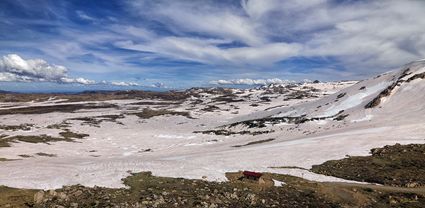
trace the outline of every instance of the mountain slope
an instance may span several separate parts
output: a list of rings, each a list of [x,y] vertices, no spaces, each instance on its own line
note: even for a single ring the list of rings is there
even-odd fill
[[[315,101],[289,107],[278,108],[268,111],[259,112],[237,118],[231,122],[231,126],[235,126],[242,123],[252,123],[273,124],[289,123],[297,124],[312,121],[338,121],[342,120],[346,121],[355,122],[367,121],[377,117],[387,120],[395,118],[399,119],[417,117],[421,115],[425,112],[425,106],[422,104],[425,99],[425,95],[423,92],[425,89],[425,61],[421,60],[406,65],[399,70],[388,72],[360,82],[339,92]],[[249,127],[259,127],[254,125]]]

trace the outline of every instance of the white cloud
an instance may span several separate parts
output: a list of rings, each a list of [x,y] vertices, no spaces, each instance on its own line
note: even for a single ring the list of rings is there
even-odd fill
[[[204,34],[217,36],[224,39],[230,39],[242,42],[251,45],[257,45],[266,43],[266,40],[259,30],[256,29],[256,25],[251,22],[249,18],[244,16],[239,12],[229,7],[220,7],[208,1],[155,1],[154,3],[149,1],[142,0],[140,1],[129,1],[129,6],[133,12],[146,17],[164,22],[168,26],[177,32],[187,32],[204,33]]]
[[[214,39],[183,38],[177,37],[168,37],[166,38],[157,39],[145,44],[136,44],[131,41],[122,41],[114,43],[118,47],[139,51],[150,52],[157,53],[170,58],[184,60],[195,61],[215,65],[251,65],[264,66],[271,65],[276,62],[284,59],[298,55],[302,48],[302,46],[298,44],[276,43],[267,44],[255,47],[220,48],[217,45],[221,43],[225,43],[225,41]]]
[[[222,80],[218,80],[210,81],[210,84],[221,85],[259,85],[278,84],[287,84],[295,82],[293,81],[288,80],[284,80],[277,78],[273,78],[271,79],[242,79]]]
[[[227,65],[228,67],[244,65],[258,66],[255,68],[271,67],[275,63],[295,56],[312,57],[332,57],[355,76],[371,74],[384,71],[390,68],[397,67],[411,61],[425,57],[425,1],[417,1],[413,0],[405,1],[392,0],[382,1],[343,1],[339,2],[330,0],[242,0],[240,6],[211,1],[157,1],[153,2],[140,0],[130,2],[133,11],[143,17],[159,21],[179,37],[163,36],[152,39],[148,42],[127,41],[127,44],[115,44],[119,47],[135,50],[151,52],[161,57],[166,57],[179,60],[189,60],[211,65]],[[208,42],[213,39],[230,43],[239,42],[245,45],[227,48],[219,47],[220,43]],[[188,36],[187,33],[196,33]]]
[[[117,86],[140,86],[140,84],[133,82],[116,81],[115,81],[111,82],[106,82],[104,83],[109,84]]]
[[[68,70],[63,66],[56,65],[52,64],[49,64],[45,61],[41,59],[31,59],[25,60],[16,54],[8,54],[10,55],[3,56],[0,60],[0,72],[10,73],[22,76],[32,77],[40,79],[54,80],[65,76]]]
[[[80,19],[85,20],[91,21],[95,21],[95,18],[92,17],[88,15],[84,12],[80,10],[76,11],[76,13]]]
[[[152,83],[151,87],[160,88],[167,88],[167,87],[164,83],[158,82],[157,82],[153,84]]]
[[[66,83],[76,83],[88,85],[91,84],[95,84],[97,83],[93,80],[91,80],[83,78],[70,78],[64,77],[60,79],[61,82]]]
[[[63,66],[48,63],[44,60],[40,59],[29,59],[25,60],[16,54],[9,54],[0,58],[0,81],[11,81],[38,82],[48,82],[71,83],[89,84],[93,84],[96,82],[94,81],[83,78],[69,78],[67,75],[68,69]]]

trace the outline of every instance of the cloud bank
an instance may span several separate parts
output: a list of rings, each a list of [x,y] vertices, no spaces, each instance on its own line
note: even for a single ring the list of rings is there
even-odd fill
[[[92,85],[96,84],[101,85],[108,85],[126,87],[144,86],[139,83],[134,82],[118,81],[106,81],[104,80],[99,82],[81,77],[75,78],[68,76],[68,69],[63,66],[52,64],[50,64],[44,60],[40,59],[24,59],[16,54],[9,54],[0,58],[0,82],[52,82],[66,84],[71,84],[73,83],[87,85]],[[155,83],[149,87],[163,88],[166,86],[161,83]]]
[[[68,69],[63,66],[48,63],[44,60],[40,59],[29,59],[25,60],[16,54],[9,54],[0,58],[0,81],[33,82],[47,82],[70,83],[91,84],[95,84],[95,81],[82,78],[71,78],[67,76]]]
[[[274,78],[272,79],[242,79],[222,80],[218,80],[210,81],[210,84],[219,85],[260,85],[279,84],[286,84],[293,83],[296,81],[287,80],[283,80],[278,78]]]

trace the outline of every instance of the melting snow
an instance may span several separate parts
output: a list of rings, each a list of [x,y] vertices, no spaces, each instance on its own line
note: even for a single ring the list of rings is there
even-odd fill
[[[365,98],[373,94],[381,91],[385,89],[391,83],[389,82],[382,82],[371,87],[367,87],[364,92],[360,92],[356,94],[352,95],[346,95],[346,99],[338,103],[336,103],[331,106],[324,112],[319,116],[321,117],[326,117],[335,115],[340,112],[340,111],[349,109],[355,107],[359,105],[363,102]]]

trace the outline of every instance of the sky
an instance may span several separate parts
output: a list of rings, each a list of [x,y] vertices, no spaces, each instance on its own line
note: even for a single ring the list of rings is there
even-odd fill
[[[39,88],[44,90],[73,89],[125,89],[142,87],[172,89],[198,86],[270,84],[306,80],[359,80],[387,71],[395,69],[409,62],[425,58],[425,1],[418,0],[229,0],[69,0],[0,0],[0,90],[6,90]]]

